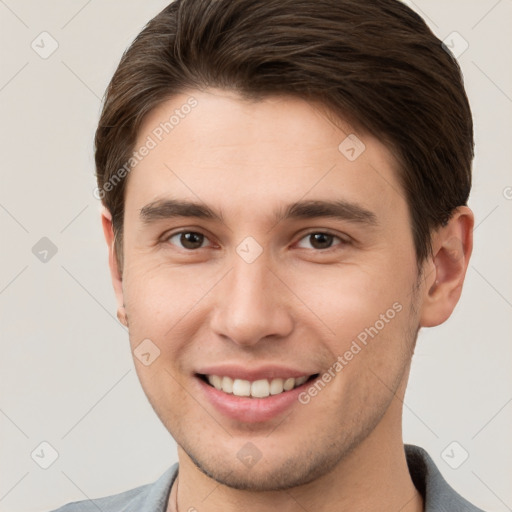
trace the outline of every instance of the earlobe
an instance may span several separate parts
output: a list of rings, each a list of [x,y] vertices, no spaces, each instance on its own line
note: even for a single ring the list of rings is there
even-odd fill
[[[121,269],[119,269],[116,252],[115,238],[112,221],[112,216],[109,210],[104,207],[103,206],[101,216],[103,230],[108,249],[109,265],[112,283],[116,297],[118,307],[117,316],[120,322],[128,328],[128,323],[124,303],[124,298],[122,282],[122,274]]]
[[[437,326],[447,320],[452,313],[461,295],[464,280],[472,250],[474,217],[472,211],[466,206],[457,208],[447,225],[438,229],[432,237],[432,244],[433,254],[430,264],[434,267],[430,269],[425,278],[425,292],[421,312],[420,326],[425,327]]]
[[[123,306],[118,308],[117,313],[117,317],[121,324],[123,324],[125,327],[129,327],[128,323],[128,319],[126,313],[124,305]]]

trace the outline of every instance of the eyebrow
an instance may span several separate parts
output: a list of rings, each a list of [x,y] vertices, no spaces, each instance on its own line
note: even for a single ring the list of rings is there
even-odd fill
[[[356,203],[340,200],[306,200],[292,203],[275,211],[272,216],[276,222],[292,219],[313,219],[323,217],[332,218],[370,226],[378,225],[377,216],[371,211]],[[223,215],[204,204],[186,200],[166,199],[154,201],[140,209],[140,217],[145,225],[160,220],[182,217],[214,220],[224,223]]]

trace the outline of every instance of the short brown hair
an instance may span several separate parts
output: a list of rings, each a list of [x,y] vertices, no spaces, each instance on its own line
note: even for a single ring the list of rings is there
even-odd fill
[[[418,265],[431,254],[431,230],[447,223],[456,207],[467,204],[471,183],[471,165],[474,154],[472,118],[460,68],[455,59],[417,14],[397,0],[175,0],[146,25],[125,53],[108,87],[95,139],[95,159],[98,185],[103,203],[112,214],[117,254],[122,254],[125,178],[115,185],[106,187],[129,160],[144,116],[164,101],[185,90],[212,87],[237,91],[242,97],[256,99],[275,94],[292,95],[322,103],[334,114],[385,142],[399,164],[399,177],[412,219],[412,230]]]

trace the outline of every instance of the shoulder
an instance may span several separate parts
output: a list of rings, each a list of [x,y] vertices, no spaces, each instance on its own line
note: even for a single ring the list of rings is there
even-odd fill
[[[138,502],[146,496],[148,491],[152,484],[147,484],[121,493],[100,498],[79,501],[71,502],[51,512],[98,512],[98,510],[105,512],[120,512],[126,509],[127,504]]]
[[[165,471],[157,481],[134,488],[114,495],[98,498],[72,502],[50,512],[98,512],[98,510],[105,512],[165,512],[168,498],[171,487],[178,473],[178,463],[176,463]]]
[[[444,478],[429,454],[422,448],[414,445],[404,444],[409,471],[414,484],[418,490],[423,496],[425,503],[425,512],[442,512],[446,511],[455,512],[484,512],[482,509],[478,508],[465,499],[452,488]]]

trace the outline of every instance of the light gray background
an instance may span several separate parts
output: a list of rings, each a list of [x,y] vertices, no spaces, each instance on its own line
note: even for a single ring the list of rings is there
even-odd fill
[[[0,293],[1,346],[0,417],[1,445],[0,512],[47,511],[65,502],[113,494],[154,480],[176,460],[175,444],[150,407],[138,381],[129,349],[127,333],[114,316],[116,308],[107,267],[107,253],[100,228],[99,203],[94,197],[92,140],[100,109],[100,99],[122,53],[144,24],[167,4],[166,0],[139,1],[59,0],[40,2],[25,0],[0,0],[1,37],[0,114],[2,133],[0,207],[1,238]],[[477,142],[471,205],[476,215],[475,248],[461,301],[451,319],[441,327],[421,331],[404,408],[404,440],[426,447],[451,485],[472,502],[488,511],[512,511],[512,380],[511,376],[512,250],[512,143],[512,95],[511,36],[512,2],[508,0],[417,0],[409,2],[442,40],[456,30],[470,45],[459,57],[474,115]],[[54,243],[59,251],[45,263],[36,258],[31,249],[44,236]],[[48,51],[50,43],[38,34],[47,30],[60,46],[45,60],[30,47],[33,40]],[[466,449],[470,457],[456,470],[440,454],[453,441],[460,443],[448,451],[453,465]],[[39,466],[51,452],[42,443],[49,442],[60,455],[47,470]]]

